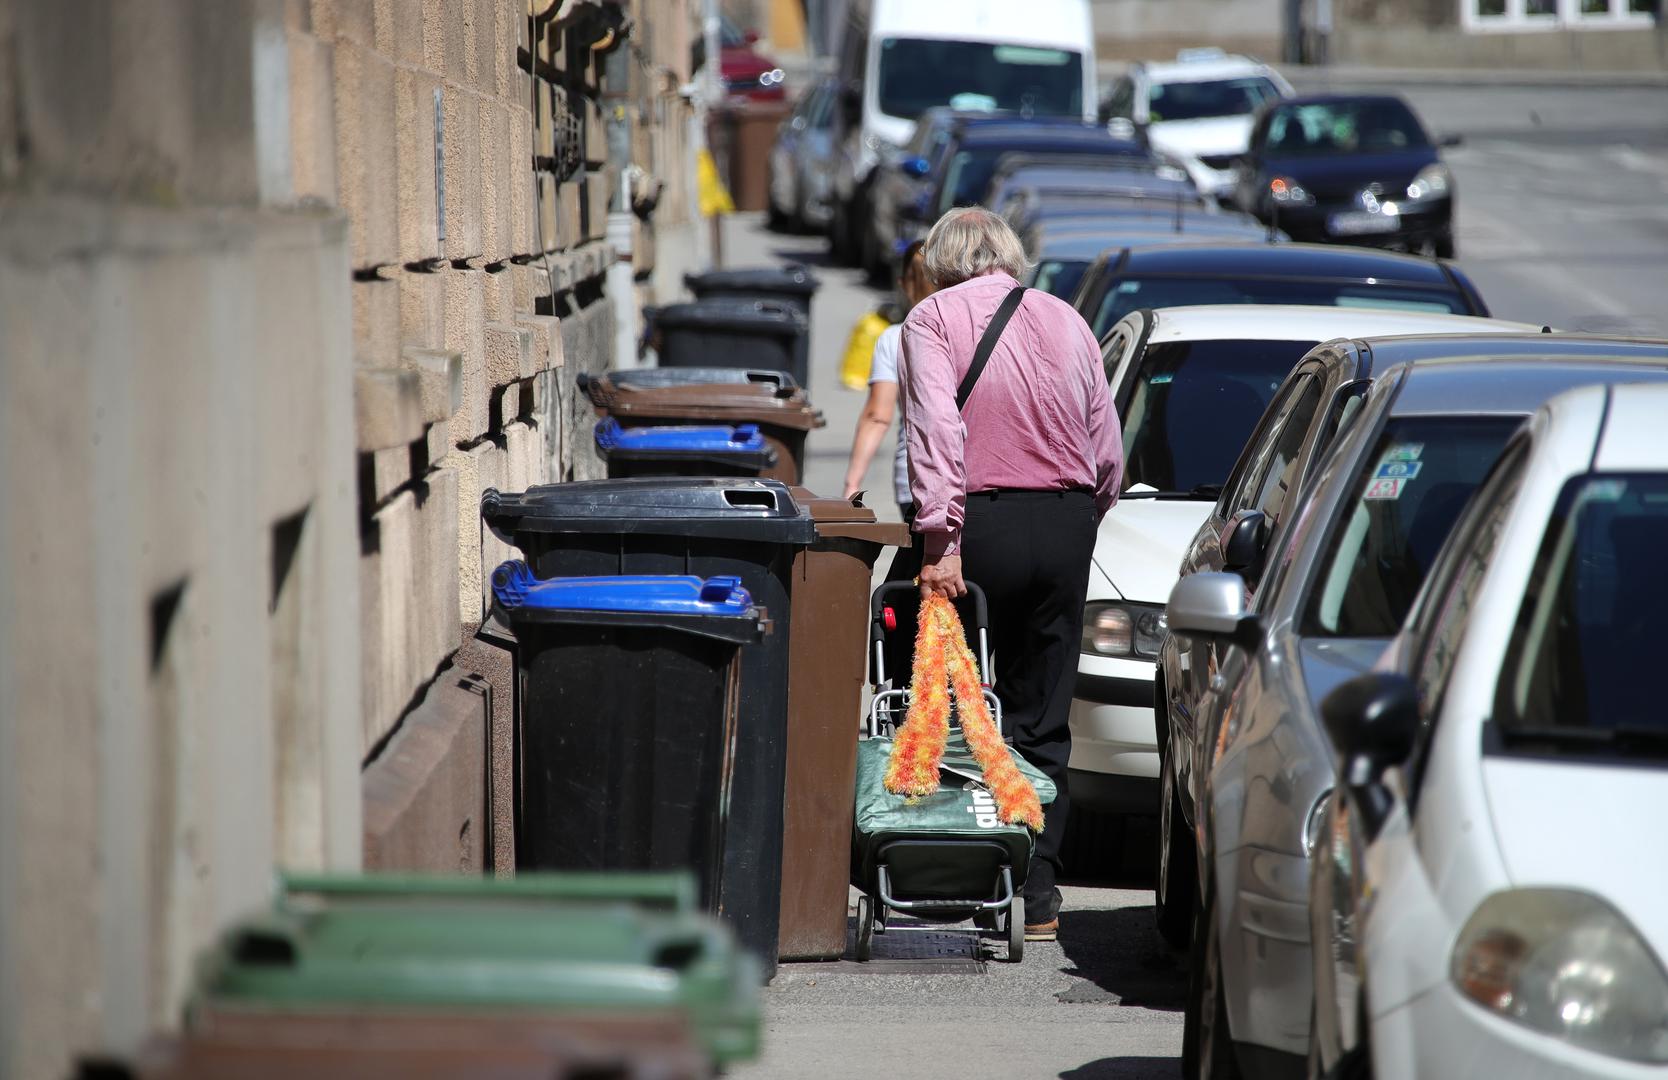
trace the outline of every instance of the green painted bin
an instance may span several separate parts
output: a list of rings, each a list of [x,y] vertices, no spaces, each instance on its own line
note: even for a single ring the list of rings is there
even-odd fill
[[[729,928],[695,910],[694,881],[682,874],[543,874],[504,879],[391,876],[285,878],[273,910],[232,925],[201,958],[187,1020],[232,1012],[423,1010],[451,1015],[491,1012],[546,1012],[568,1018],[682,1018],[696,1042],[720,1065],[757,1056],[760,1026],[758,962],[736,947]]]

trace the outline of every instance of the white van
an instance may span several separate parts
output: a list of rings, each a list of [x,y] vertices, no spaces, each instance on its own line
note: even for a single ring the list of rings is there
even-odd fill
[[[856,224],[866,220],[866,185],[876,164],[910,139],[918,116],[928,108],[947,105],[966,110],[1008,110],[1023,114],[1095,118],[1098,106],[1094,41],[1088,0],[850,0],[839,60],[839,140],[842,150],[835,182],[835,213],[831,231],[838,255],[855,252]]]

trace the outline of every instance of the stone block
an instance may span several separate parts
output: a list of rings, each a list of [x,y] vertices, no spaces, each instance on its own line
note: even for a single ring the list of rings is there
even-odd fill
[[[507,474],[505,451],[491,440],[484,440],[464,449],[453,450],[445,462],[459,477],[459,500],[456,536],[459,573],[454,601],[463,625],[479,626],[486,609],[484,598],[490,595],[490,573],[502,562],[519,556],[482,526],[479,510],[481,492],[490,487],[505,489]]]
[[[344,38],[336,40],[334,54],[338,201],[350,218],[351,265],[358,270],[395,263],[398,255],[398,213],[397,209],[395,73],[392,63],[369,47]]]
[[[528,313],[535,312],[540,302],[547,300],[551,292],[550,275],[541,260],[532,264],[512,266],[509,271],[514,289],[514,301],[517,312]]]
[[[461,353],[453,351],[406,346],[401,352],[401,366],[406,370],[415,372],[420,378],[425,420],[430,423],[448,422],[456,414],[462,403],[463,386]]]
[[[396,141],[398,186],[397,199],[399,262],[407,264],[440,258],[443,253],[438,234],[440,209],[437,202],[435,158],[436,110],[435,96],[441,85],[438,77],[425,71],[403,67],[396,72]]]
[[[430,426],[426,434],[427,461],[430,467],[435,467],[446,458],[453,448],[450,421],[441,421]]]
[[[375,39],[377,49],[400,65],[427,69],[424,29],[424,0],[375,0]]]
[[[311,0],[311,9],[313,32],[322,39],[333,42],[340,39],[346,39],[371,48],[376,48],[375,7],[373,0]]]
[[[652,273],[656,264],[656,231],[652,226],[634,217],[633,224],[632,259],[634,274],[641,277]]]
[[[476,874],[484,872],[491,858],[491,810],[488,792],[489,739],[493,721],[493,686],[481,676],[449,667],[442,673],[362,775],[365,870]]]
[[[517,48],[523,44],[527,26],[525,5],[515,0],[494,0],[495,58],[492,67],[494,82],[493,91],[499,99],[526,104],[528,98],[525,89],[524,76],[517,60]]]
[[[584,174],[579,174],[558,186],[559,214],[556,249],[561,250],[573,249],[585,240],[583,208],[585,197]]]
[[[485,434],[488,428],[488,383],[485,357],[484,272],[471,270],[449,270],[442,273],[445,292],[446,322],[445,347],[463,355],[463,387],[462,402],[453,424],[453,438],[460,443],[468,442]]]
[[[521,420],[523,396],[521,383],[511,383],[493,391],[493,406],[495,429],[501,437],[508,427]],[[522,490],[526,486],[514,487],[512,482],[512,490]]]
[[[582,238],[586,241],[600,240],[605,236],[610,196],[612,192],[612,177],[609,171],[594,171],[586,174],[583,194],[585,205],[583,217]]]
[[[549,370],[561,367],[563,363],[561,321],[558,317],[532,314],[518,314],[514,322],[528,331],[531,339],[531,352],[535,368],[540,371]]]
[[[293,32],[287,34],[290,88],[291,188],[296,201],[312,200],[331,205],[337,204],[337,172],[334,91],[334,60],[331,46],[310,34]]]
[[[354,336],[354,353],[356,364],[367,367],[396,367],[401,333],[400,291],[398,282],[380,279],[351,282],[351,290]]]
[[[512,255],[510,214],[512,185],[523,175],[511,168],[511,110],[497,99],[482,97],[479,102],[479,128],[481,136],[481,253],[488,263],[504,262]]]
[[[459,477],[455,469],[443,468],[429,472],[421,481],[393,496],[364,527],[363,538],[367,551],[361,560],[361,649],[364,743],[367,749],[382,740],[410,706],[416,693],[459,645],[461,632],[457,606]]]
[[[536,370],[532,352],[531,333],[524,328],[511,324],[489,324],[485,326],[486,369],[488,385],[495,389],[533,375]]]
[[[446,271],[432,273],[416,272],[401,273],[397,279],[399,307],[399,334],[401,345],[428,348],[439,348],[445,344],[445,301],[444,280]]]
[[[422,380],[415,372],[384,369],[361,369],[354,372],[355,429],[357,447],[362,451],[373,451],[405,446],[425,436]]]
[[[368,476],[369,490],[361,492],[361,497],[369,507],[380,507],[399,489],[411,481],[413,472],[410,446],[402,445],[375,450],[368,454]]]
[[[491,864],[496,874],[506,876],[514,872],[514,774],[515,722],[514,701],[516,678],[513,653],[473,635],[465,641],[452,662],[457,670],[471,673],[487,681],[493,690],[490,699],[491,723],[488,780],[491,815]]]
[[[513,277],[509,272],[514,264],[504,263],[486,272],[483,291],[484,295],[485,315],[487,322],[512,323],[515,317]]]
[[[537,430],[525,422],[506,423],[503,432],[505,444],[509,490],[520,491],[547,482],[550,473],[545,463],[542,438]],[[521,393],[517,387],[518,402]]]
[[[462,86],[467,80],[464,58],[464,16],[466,5],[455,0],[421,0],[424,53],[424,67],[441,75],[450,83]]]
[[[607,160],[607,129],[604,115],[598,100],[587,96],[571,99],[579,103],[582,122],[584,160],[591,165],[601,167]]]
[[[543,171],[536,173],[538,198],[535,254],[559,249],[563,209],[560,189],[553,174]]]
[[[534,100],[533,153],[542,158],[549,159],[555,156],[555,102],[561,91],[540,80]]]
[[[530,114],[526,108],[511,107],[510,123],[509,245],[513,256],[527,255],[536,252],[535,229],[535,175],[532,171],[531,133],[528,126]]]
[[[449,81],[443,86],[443,105],[444,257],[453,260],[473,259],[481,254],[481,224],[480,220],[481,170],[480,108],[478,96]]]

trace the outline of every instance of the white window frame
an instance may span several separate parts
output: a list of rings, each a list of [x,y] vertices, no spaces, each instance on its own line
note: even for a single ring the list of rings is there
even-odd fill
[[[1651,14],[1629,11],[1628,0],[1609,0],[1610,11],[1600,14],[1586,14],[1581,11],[1581,0],[1555,0],[1556,12],[1544,14],[1531,14],[1528,10],[1528,0],[1506,0],[1504,13],[1499,15],[1481,15],[1478,10],[1480,0],[1458,0],[1461,27],[1467,32],[1476,33],[1505,32],[1514,33],[1566,30],[1613,30],[1651,28],[1655,21]]]

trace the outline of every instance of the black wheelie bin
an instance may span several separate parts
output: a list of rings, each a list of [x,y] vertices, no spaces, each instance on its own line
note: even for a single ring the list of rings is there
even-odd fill
[[[809,320],[794,305],[775,300],[752,300],[717,297],[696,302],[674,304],[658,308],[652,318],[661,367],[727,367],[787,371],[802,386],[808,382]]]
[[[484,492],[482,502],[483,521],[502,539],[520,549],[535,578],[664,574],[738,577],[754,603],[768,611],[772,631],[759,643],[741,650],[735,760],[718,906],[741,940],[771,972],[777,959],[788,703],[790,600],[796,555],[817,540],[816,524],[783,483],[768,480],[670,477],[578,482],[540,486],[521,493]],[[536,853],[539,834],[559,825],[524,815],[517,828],[518,866],[547,867],[547,862],[521,862],[523,846]],[[529,703],[522,704],[520,723],[524,732],[533,721]]]
[[[792,305],[809,320],[811,313],[811,301],[821,283],[805,265],[790,264],[780,267],[722,269],[685,275],[684,283],[698,300],[719,297],[734,299],[776,301]]]

